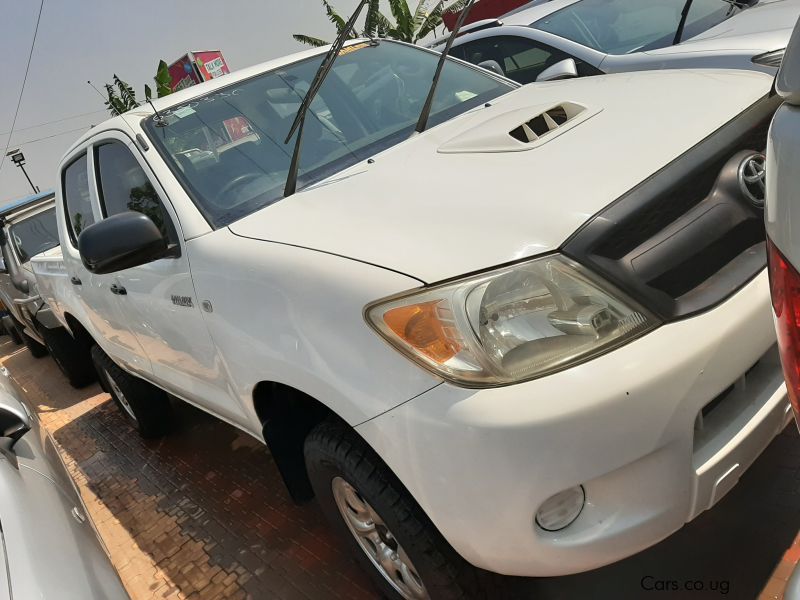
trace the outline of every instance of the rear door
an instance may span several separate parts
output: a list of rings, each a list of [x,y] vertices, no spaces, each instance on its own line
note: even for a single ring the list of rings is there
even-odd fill
[[[127,325],[151,363],[151,380],[168,392],[197,404],[222,417],[240,423],[245,421],[245,416],[229,392],[226,378],[202,315],[201,300],[197,298],[191,276],[187,251],[176,215],[158,181],[135,145],[122,134],[105,136],[93,144],[93,162],[96,179],[100,219],[129,211],[139,212],[148,216],[168,239],[171,249],[169,257],[107,276],[113,278],[119,294],[115,297]]]

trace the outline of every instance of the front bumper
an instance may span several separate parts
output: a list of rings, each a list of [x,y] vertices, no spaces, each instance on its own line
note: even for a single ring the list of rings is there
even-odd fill
[[[764,271],[723,305],[693,318],[666,325],[616,351],[569,370],[523,384],[488,390],[468,390],[444,384],[356,428],[402,481],[450,544],[473,565],[508,575],[553,576],[589,570],[624,558],[660,541],[718,501],[792,417],[775,346],[767,277]],[[586,505],[576,521],[560,532],[547,532],[535,526],[534,515],[541,503],[553,494],[579,484],[586,489]]]

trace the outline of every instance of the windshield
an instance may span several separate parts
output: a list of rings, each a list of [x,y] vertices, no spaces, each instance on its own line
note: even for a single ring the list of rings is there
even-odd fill
[[[581,0],[533,23],[532,27],[551,33],[605,53],[618,55],[672,46],[686,0]],[[717,25],[742,9],[725,0],[692,0],[681,40],[687,40]]]
[[[31,257],[51,249],[59,245],[55,207],[49,209],[11,225],[10,230],[10,235],[21,264],[29,261]]]
[[[150,117],[144,126],[149,136],[211,224],[219,228],[282,198],[294,143],[284,144],[286,134],[324,56],[320,55],[260,75],[161,112],[167,124],[158,128]],[[367,43],[347,46],[341,52],[306,116],[297,189],[325,178],[408,138],[414,129],[436,69],[439,54],[403,44],[381,41],[378,45]],[[430,118],[431,127],[506,93],[515,88],[479,70],[453,61],[446,61]]]

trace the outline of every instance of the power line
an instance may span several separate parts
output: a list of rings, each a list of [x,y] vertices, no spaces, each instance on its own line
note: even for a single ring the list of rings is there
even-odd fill
[[[0,169],[2,169],[6,154],[10,145],[11,140],[18,115],[28,75],[33,52],[35,47],[36,39],[38,34],[38,30],[43,9],[44,0],[41,0],[33,37],[22,84],[11,128],[4,152],[0,158]]]
[[[21,142],[19,142],[19,146],[31,145],[36,142],[49,139],[70,133],[73,133],[79,131],[83,131],[88,130],[90,126],[89,125],[77,128],[54,134]]]
[[[106,112],[108,109],[99,109],[97,110],[74,115],[46,122],[40,123],[23,128],[16,129],[16,133],[36,128],[78,118],[102,112]],[[0,136],[5,135],[10,135],[13,131],[9,131],[5,132],[0,132]]]

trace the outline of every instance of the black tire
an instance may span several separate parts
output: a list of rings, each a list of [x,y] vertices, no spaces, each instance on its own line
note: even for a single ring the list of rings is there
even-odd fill
[[[72,337],[68,331],[62,327],[52,329],[42,328],[40,332],[47,348],[54,361],[73,387],[78,388],[84,387],[97,380],[97,375],[88,346]]]
[[[371,448],[348,426],[335,422],[325,421],[313,429],[306,439],[304,449],[307,471],[318,502],[333,527],[359,563],[370,575],[374,583],[386,598],[398,599],[403,597],[374,564],[351,531],[337,505],[333,489],[334,479],[340,478],[357,490],[358,497],[366,502],[385,524],[385,530],[380,536],[390,548],[398,543],[412,563],[430,597],[435,600],[461,600],[486,597],[486,592],[482,590],[480,570],[467,563],[445,540],[402,484]]]
[[[171,430],[173,425],[173,413],[169,398],[164,391],[143,380],[129,374],[115,364],[98,345],[91,347],[91,357],[97,371],[98,378],[103,389],[108,392],[119,408],[143,438],[154,438],[163,436]]]
[[[11,317],[3,318],[5,328],[12,340],[16,345],[20,345],[24,342],[17,327],[15,323]]]
[[[22,329],[18,327],[22,339],[33,357],[40,358],[47,356],[48,352],[46,346],[45,346],[24,332]]]

